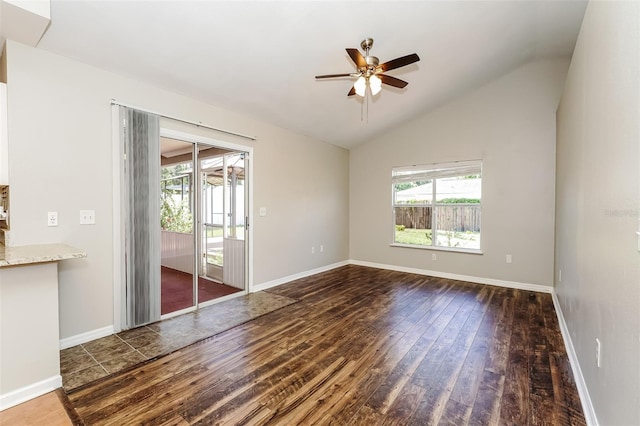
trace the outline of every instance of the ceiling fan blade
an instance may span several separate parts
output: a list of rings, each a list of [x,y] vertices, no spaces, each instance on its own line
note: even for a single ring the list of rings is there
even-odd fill
[[[353,75],[350,73],[344,73],[342,74],[335,74],[323,75],[315,76],[316,79],[332,78],[343,77],[349,77]]]
[[[349,55],[358,68],[367,67],[367,65],[366,61],[358,49],[350,48],[346,48],[346,50]]]
[[[397,58],[380,65],[376,68],[384,72],[405,66],[411,64],[420,60],[420,59],[416,53]]]
[[[402,80],[394,77],[382,74],[377,74],[377,76],[381,79],[382,83],[396,87],[401,88],[403,88],[408,85],[408,82]]]
[[[355,86],[354,88],[353,85],[348,93],[348,96],[352,96],[356,94]]]

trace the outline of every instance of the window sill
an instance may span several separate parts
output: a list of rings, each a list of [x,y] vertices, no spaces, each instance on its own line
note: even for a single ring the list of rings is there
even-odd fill
[[[482,250],[478,249],[452,248],[454,247],[427,246],[415,245],[407,244],[391,243],[390,246],[393,247],[397,247],[406,248],[428,250],[441,251],[461,253],[470,254],[483,255]]]

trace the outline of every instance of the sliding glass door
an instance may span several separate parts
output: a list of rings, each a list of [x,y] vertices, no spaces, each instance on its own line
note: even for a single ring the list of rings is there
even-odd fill
[[[245,195],[246,182],[245,153],[230,153],[225,156],[225,217],[224,242],[223,240],[225,262],[224,273],[224,282],[228,285],[235,288],[244,289],[245,279],[245,242],[246,238],[245,207],[246,193]]]
[[[245,160],[246,156],[244,152],[229,152],[217,155],[201,157],[200,164],[202,180],[202,240],[202,274],[204,278],[217,281],[228,287],[243,290],[245,286],[245,237],[246,174]]]
[[[195,145],[191,143],[163,137],[161,143],[160,205],[161,251],[161,314],[166,315],[194,307],[197,298],[194,275],[197,275],[195,260],[195,209],[196,201],[193,162]]]
[[[245,186],[244,154],[212,146],[161,137],[161,203],[162,253],[161,267],[162,285],[162,315],[171,315],[195,309],[198,305],[245,290],[244,224]]]
[[[198,142],[201,138],[160,129],[158,116],[122,107],[119,114],[121,126],[120,147],[124,162],[121,178],[123,222],[121,226],[123,278],[121,304],[123,329],[132,328],[193,310],[236,293],[246,290],[246,232],[245,209],[247,205],[246,174],[247,156],[245,152]]]

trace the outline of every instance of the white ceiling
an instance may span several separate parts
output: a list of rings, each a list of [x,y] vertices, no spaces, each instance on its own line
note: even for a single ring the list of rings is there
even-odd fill
[[[478,86],[532,60],[571,56],[586,6],[585,1],[235,1],[84,1],[51,0],[51,24],[38,47],[275,124],[326,142],[349,148],[397,125],[447,102],[463,92]],[[352,72],[355,68],[345,51],[346,47],[359,48],[361,40],[367,37],[375,39],[371,54],[385,61],[416,52],[422,61],[387,73],[410,82],[404,90],[387,86],[368,104],[368,123],[362,98],[346,96],[352,84],[350,79],[315,80],[314,75]]]

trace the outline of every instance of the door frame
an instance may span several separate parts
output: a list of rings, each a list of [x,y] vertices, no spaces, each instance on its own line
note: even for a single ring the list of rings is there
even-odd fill
[[[126,310],[123,305],[126,292],[126,271],[124,267],[125,256],[124,243],[125,239],[124,220],[125,207],[122,198],[124,191],[124,185],[123,148],[120,143],[122,129],[119,118],[119,105],[112,105],[112,142],[113,222],[113,322],[114,333],[120,332],[126,323]],[[247,181],[247,205],[245,209],[247,229],[247,243],[245,247],[245,293],[253,293],[253,160],[253,147],[194,134],[160,127],[160,136],[181,140],[192,143],[212,146],[246,153],[245,162],[245,169],[248,177]]]

